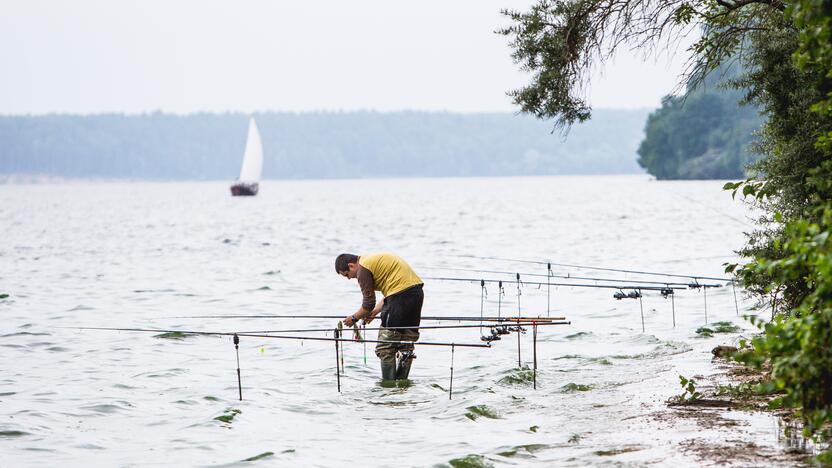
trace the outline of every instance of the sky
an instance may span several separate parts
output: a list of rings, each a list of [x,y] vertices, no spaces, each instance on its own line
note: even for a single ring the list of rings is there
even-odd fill
[[[524,85],[529,77],[512,62],[507,38],[494,34],[494,30],[509,23],[499,12],[505,7],[526,11],[532,0],[424,0],[407,2],[391,0],[166,0],[0,0],[0,114],[90,113],[111,112],[139,113],[158,111],[176,113],[241,111],[245,112],[274,111],[427,110],[471,113],[517,111],[505,92]],[[674,91],[687,56],[684,43],[678,52],[644,60],[641,55],[625,51],[603,69],[595,71],[587,94],[594,108],[657,108],[662,97]]]

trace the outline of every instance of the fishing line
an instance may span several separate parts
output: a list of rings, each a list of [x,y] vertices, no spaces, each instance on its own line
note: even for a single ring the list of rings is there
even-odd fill
[[[363,361],[365,366],[367,366],[367,357],[366,340],[362,340],[363,344]],[[366,324],[363,324],[362,327],[363,336],[366,337]]]
[[[654,286],[632,285],[607,285],[579,283],[533,282],[523,281],[522,284],[527,285],[540,286],[549,285],[554,286],[577,287],[603,289],[617,289],[638,290],[661,291],[665,287]],[[507,284],[515,284],[519,281],[491,279],[473,278],[451,277],[422,277],[425,279],[440,281],[454,281],[476,283],[483,281],[487,283],[497,283],[501,281]],[[688,288],[676,286],[666,286],[678,290],[683,290]],[[709,285],[707,287],[721,287],[721,285]],[[667,285],[667,283],[661,282],[657,284]],[[705,286],[700,283],[699,286]]]
[[[542,261],[523,259],[518,259],[502,257],[464,255],[459,255],[459,257],[483,259],[503,261],[544,265],[549,264],[563,267],[590,270],[605,271],[637,274],[658,276],[673,277],[696,279],[705,279],[719,281],[732,282],[736,280],[732,278],[714,277],[692,274],[675,274],[656,272],[632,270],[592,266],[571,264],[559,263],[548,261]]]
[[[524,272],[519,273],[525,276],[581,280],[631,283],[648,284],[682,286],[687,286],[689,283],[679,282],[655,281],[634,279],[598,277],[586,276],[578,276],[569,274],[563,275],[556,275],[551,268],[552,263],[546,263],[548,271],[547,274]],[[499,270],[489,270],[469,268],[443,267],[426,267],[422,266],[421,268],[437,270],[458,271],[476,273],[484,273],[506,275],[514,275],[518,272]],[[555,285],[554,283],[544,283],[548,286]],[[432,277],[424,277],[429,280]]]

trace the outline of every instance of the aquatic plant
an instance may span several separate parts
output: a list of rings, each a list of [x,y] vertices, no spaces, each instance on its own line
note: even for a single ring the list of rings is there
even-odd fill
[[[479,418],[479,417],[483,417],[491,419],[498,419],[500,418],[499,414],[495,410],[491,408],[486,405],[477,405],[466,408],[468,411],[465,415],[468,419],[475,420]]]
[[[704,326],[697,328],[696,333],[697,334],[703,337],[711,337],[715,334],[722,333],[735,333],[740,331],[740,327],[730,322],[726,321],[719,321],[721,322],[716,322],[708,326]]]
[[[259,460],[270,457],[274,455],[274,452],[268,451],[242,460],[244,462],[250,462]]]
[[[523,366],[522,368],[512,369],[509,374],[498,381],[499,384],[511,385],[526,384],[531,384],[534,379],[534,370],[529,368],[528,366]]]
[[[623,447],[610,449],[608,450],[603,450],[595,451],[594,454],[600,456],[612,456],[624,453],[627,453],[642,450],[644,447],[636,446],[625,446]]]
[[[180,332],[165,332],[167,333],[157,334],[159,335],[154,335],[155,338],[166,339],[173,339],[180,340],[185,339],[188,335],[188,334]]]
[[[569,383],[561,387],[561,390],[566,393],[579,392],[589,391],[595,388],[591,385],[583,384]]]
[[[676,401],[680,403],[693,402],[702,399],[702,394],[696,390],[696,383],[694,379],[689,379],[682,375],[679,374],[680,384],[684,392],[676,397]]]
[[[543,444],[528,444],[512,447],[511,449],[497,453],[497,455],[508,458],[521,457],[530,457],[536,452],[549,448],[549,445]]]
[[[227,424],[230,424],[237,415],[241,414],[241,410],[237,409],[230,408],[225,411],[225,413],[213,419]]]
[[[453,459],[448,462],[453,468],[487,468],[495,466],[483,456],[476,454],[471,454],[464,457]]]

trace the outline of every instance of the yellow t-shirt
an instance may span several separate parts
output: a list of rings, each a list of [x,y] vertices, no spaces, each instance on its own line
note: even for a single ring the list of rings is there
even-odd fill
[[[392,295],[414,286],[423,284],[422,280],[404,260],[394,254],[393,253],[376,253],[360,256],[359,260],[359,264],[370,271],[373,275],[376,290],[381,291],[385,297]]]

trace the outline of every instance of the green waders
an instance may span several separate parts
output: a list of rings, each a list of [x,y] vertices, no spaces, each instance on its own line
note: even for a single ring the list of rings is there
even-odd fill
[[[382,328],[379,332],[378,337],[378,341],[401,341],[406,343],[378,343],[376,347],[376,354],[381,362],[382,380],[403,380],[408,378],[413,359],[415,358],[413,342],[417,341],[419,337],[419,332],[404,329],[398,330],[391,330]]]

